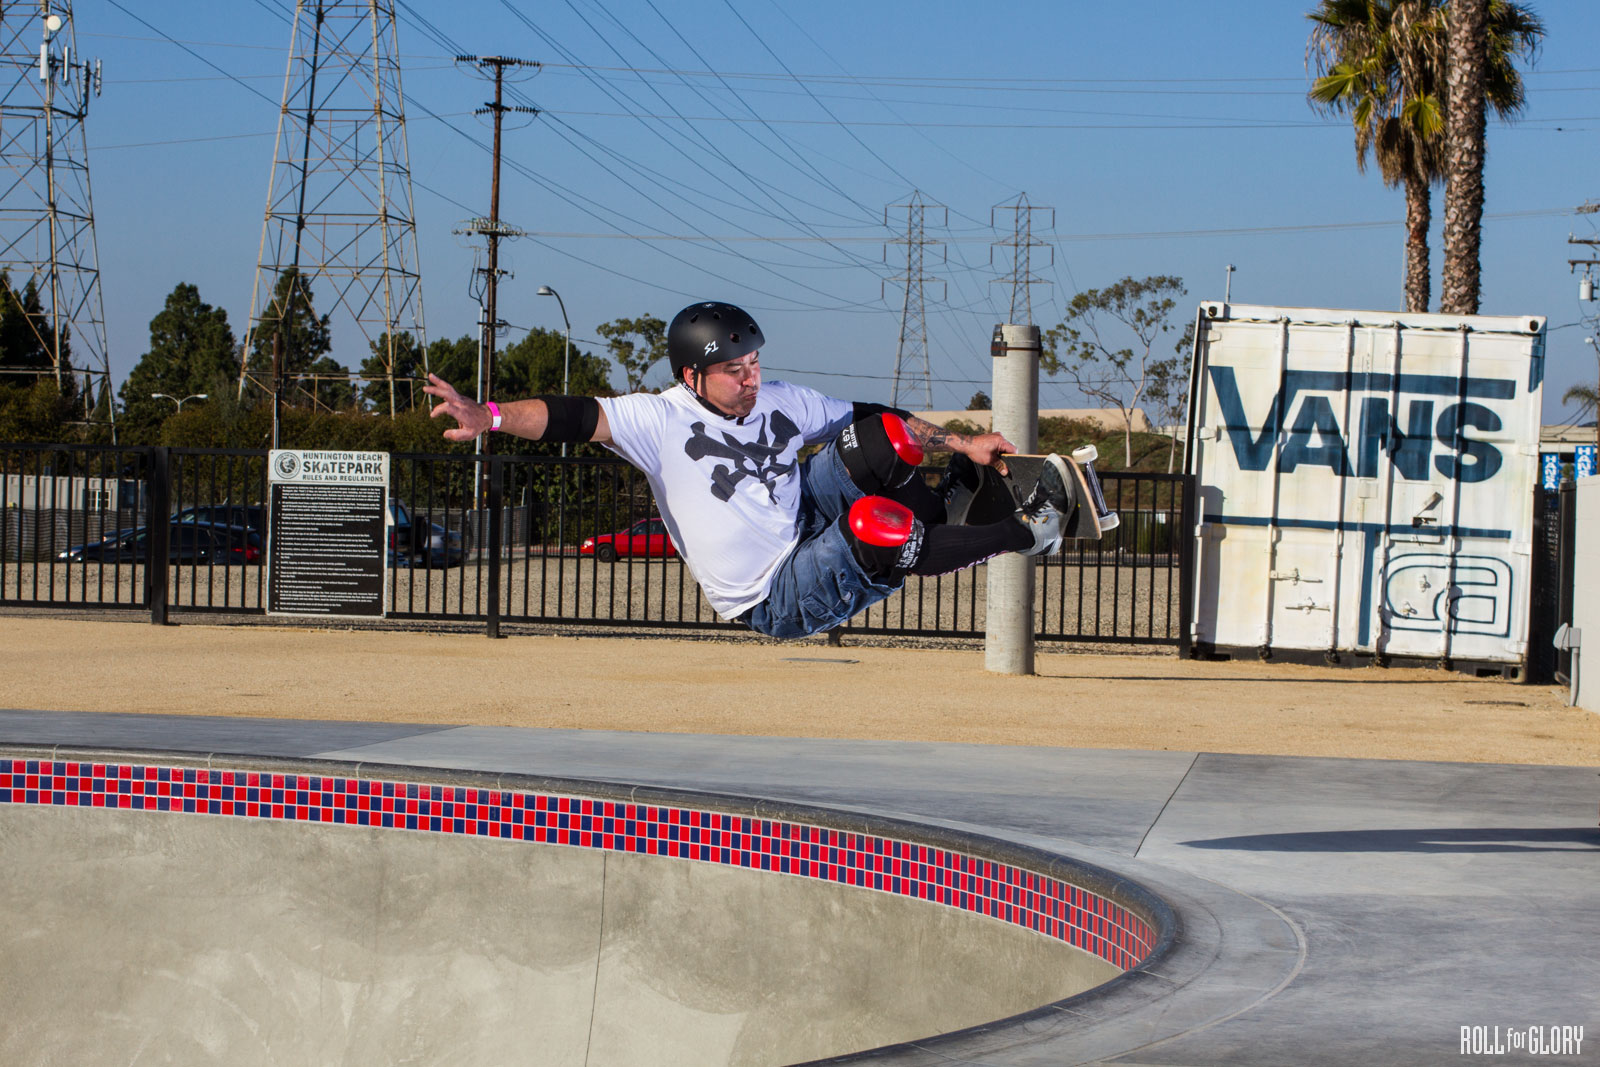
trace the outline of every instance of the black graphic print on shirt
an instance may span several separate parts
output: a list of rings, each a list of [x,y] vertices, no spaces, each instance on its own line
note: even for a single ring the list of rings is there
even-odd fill
[[[800,430],[782,411],[772,413],[770,423],[764,423],[757,439],[749,444],[723,432],[720,441],[708,433],[705,422],[696,422],[691,426],[692,435],[685,445],[685,453],[696,462],[708,458],[724,461],[716,463],[712,472],[712,493],[718,500],[730,500],[741,480],[752,477],[765,487],[770,497],[776,502],[776,486],[779,480],[795,469],[797,458],[785,464],[778,461]]]

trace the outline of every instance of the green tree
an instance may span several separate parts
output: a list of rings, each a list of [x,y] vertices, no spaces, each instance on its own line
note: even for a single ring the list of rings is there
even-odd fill
[[[1171,439],[1168,461],[1167,473],[1173,473],[1180,429],[1187,407],[1189,378],[1186,369],[1189,364],[1178,355],[1153,362],[1150,367],[1150,381],[1146,391],[1146,399],[1155,413],[1160,426],[1167,428]]]
[[[508,398],[567,392],[572,395],[593,396],[611,396],[607,363],[604,359],[572,347],[568,364],[565,336],[562,332],[534,327],[516,343],[506,348],[496,360],[493,395]],[[571,386],[564,390],[564,378]]]
[[[1508,117],[1521,110],[1526,100],[1522,82],[1512,60],[1519,56],[1532,60],[1545,29],[1533,12],[1508,0],[1450,0],[1447,21],[1447,145],[1445,155],[1444,261],[1441,276],[1441,311],[1454,314],[1476,314],[1479,308],[1481,272],[1481,224],[1484,202],[1485,131],[1487,106],[1493,106],[1500,117]]]
[[[286,400],[297,404],[308,405],[318,411],[341,412],[358,410],[357,392],[349,370],[332,357],[325,355],[315,360],[306,370],[292,377],[291,391],[286,392]]]
[[[366,381],[361,390],[361,399],[370,409],[392,417],[417,405],[425,396],[420,390],[425,368],[425,351],[415,336],[407,330],[391,335],[386,332],[370,344],[370,355],[360,364],[360,375]],[[394,385],[391,404],[391,379]]]
[[[992,400],[986,392],[979,390],[973,394],[972,398],[968,401],[967,410],[971,411],[990,410],[992,406]]]
[[[1118,409],[1124,422],[1125,466],[1132,467],[1133,413],[1152,381],[1152,349],[1157,340],[1172,329],[1168,317],[1185,290],[1181,279],[1170,276],[1154,276],[1138,279],[1128,276],[1103,289],[1092,289],[1076,294],[1068,305],[1063,322],[1043,333],[1041,365],[1049,374],[1067,377],[1081,393]]]
[[[621,318],[597,326],[597,330],[606,340],[612,358],[625,373],[627,393],[643,390],[646,375],[652,366],[667,357],[666,333],[667,323],[647,314],[636,319]]]
[[[205,392],[213,401],[239,377],[238,349],[224,309],[204,303],[196,286],[183,281],[167,296],[163,310],[151,320],[149,347],[129,373],[119,391],[122,406],[121,435],[124,443],[152,443],[158,438],[162,423],[178,411],[172,400],[152,398],[154,392],[177,398]]]
[[[19,443],[63,443],[78,438],[73,421],[82,417],[81,405],[75,394],[63,394],[52,375],[33,375],[23,384],[8,382],[0,383],[0,441]]]
[[[455,340],[437,339],[428,346],[428,359],[431,372],[450,384],[467,396],[476,396],[479,354],[479,342],[471,336],[464,336]],[[424,395],[419,401],[425,410],[431,410],[431,402]]]
[[[55,336],[49,317],[44,311],[34,280],[30,278],[20,292],[12,287],[8,273],[0,271],[0,381],[30,388],[42,372],[52,368]],[[63,375],[62,383],[64,389],[70,376],[65,367],[71,363],[69,337],[62,340]],[[13,369],[18,373],[5,373]]]
[[[1314,107],[1326,112],[1348,115],[1354,127],[1358,171],[1365,172],[1370,154],[1387,186],[1404,188],[1406,204],[1406,310],[1426,313],[1432,296],[1428,236],[1431,219],[1431,188],[1441,173],[1443,39],[1437,0],[1324,0],[1308,16],[1314,25],[1307,50],[1318,74],[1308,95]]]
[[[1576,403],[1580,406],[1576,418],[1580,419],[1589,412],[1595,412],[1600,416],[1600,392],[1594,385],[1576,384],[1566,390],[1562,398],[1563,403]],[[1596,418],[1596,432],[1597,442],[1600,442],[1600,417]]]
[[[290,379],[310,372],[314,363],[331,350],[331,334],[328,316],[317,316],[309,283],[294,267],[280,273],[272,300],[262,312],[254,332],[250,355],[250,365],[257,380],[270,387],[275,339],[282,334],[283,372]],[[285,402],[314,403],[314,391],[285,390]]]
[[[1431,222],[1431,187],[1444,180],[1446,117],[1444,98],[1448,67],[1447,10],[1444,0],[1322,0],[1307,17],[1314,23],[1308,46],[1308,59],[1316,74],[1308,96],[1313,106],[1325,112],[1348,115],[1354,128],[1358,170],[1364,172],[1370,154],[1387,185],[1404,188],[1406,199],[1406,310],[1427,312],[1431,297],[1428,233]],[[1493,26],[1489,65],[1495,71],[1489,97],[1498,112],[1507,117],[1522,107],[1522,86],[1511,60],[1523,47],[1521,34],[1531,29],[1535,40],[1543,28],[1524,6],[1503,0],[1492,0],[1490,21]]]

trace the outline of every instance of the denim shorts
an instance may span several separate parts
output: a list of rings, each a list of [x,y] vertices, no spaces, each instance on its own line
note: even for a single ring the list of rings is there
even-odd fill
[[[800,638],[837,627],[856,613],[894,593],[904,580],[887,585],[876,583],[863,572],[838,521],[855,501],[866,495],[849,477],[835,444],[828,445],[802,464],[798,543],[778,567],[766,599],[740,618],[755,631],[780,639]]]

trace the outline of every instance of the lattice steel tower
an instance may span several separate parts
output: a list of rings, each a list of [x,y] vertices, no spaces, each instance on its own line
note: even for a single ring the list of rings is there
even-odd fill
[[[991,211],[991,227],[998,229],[996,215],[1000,212],[1014,212],[1013,235],[1009,238],[994,242],[991,248],[991,266],[993,262],[993,249],[997,247],[1010,249],[1010,270],[990,284],[1008,284],[1011,288],[1008,324],[1032,324],[1031,301],[1031,286],[1037,284],[1050,284],[1048,279],[1039,278],[1032,273],[1032,249],[1042,247],[1050,248],[1052,265],[1055,248],[1049,242],[1033,237],[1031,223],[1033,211],[1050,211],[1050,229],[1054,227],[1054,208],[1030,206],[1024,192],[1011,202],[995,206]]]
[[[908,202],[892,205],[885,211],[885,224],[889,226],[889,213],[905,210],[906,237],[892,239],[887,245],[905,245],[905,272],[886,279],[885,283],[899,283],[903,289],[900,331],[895,360],[891,405],[900,407],[903,394],[908,398],[913,388],[919,388],[924,409],[932,408],[931,370],[929,365],[924,290],[925,283],[942,280],[924,275],[925,250],[930,244],[942,250],[943,242],[928,239],[925,234],[925,223],[929,211],[945,213],[936,225],[947,225],[948,214],[943,205],[923,200],[919,191],[914,191]]]
[[[392,415],[395,405],[396,333],[409,330],[425,352],[424,320],[394,0],[297,0],[251,309],[240,388],[250,379],[270,388],[269,368],[250,365],[257,333],[290,316],[272,306],[279,278],[291,268],[308,286],[322,280],[332,287],[314,293],[324,313],[352,318],[371,347],[387,336],[381,351]]]
[[[9,274],[10,299],[19,299],[31,280],[38,295],[39,311],[28,316],[41,349],[48,353],[49,367],[0,367],[8,372],[52,373],[61,387],[77,372],[85,376],[86,408],[95,405],[96,382],[109,391],[110,376],[84,124],[90,98],[100,91],[100,63],[80,58],[75,43],[75,25],[69,0],[32,0],[26,3],[0,3],[0,72],[4,95],[0,100],[0,266]]]

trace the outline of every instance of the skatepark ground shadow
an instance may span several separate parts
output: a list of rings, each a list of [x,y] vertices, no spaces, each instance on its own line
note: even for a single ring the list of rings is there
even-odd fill
[[[1424,853],[1573,852],[1600,852],[1600,828],[1534,828],[1488,827],[1483,828],[1439,828],[1348,830],[1247,835],[1179,842],[1186,847],[1221,850],[1252,851],[1350,853],[1371,852]]]

